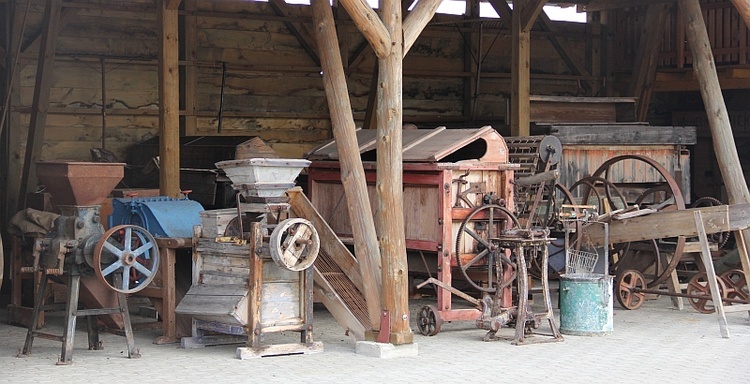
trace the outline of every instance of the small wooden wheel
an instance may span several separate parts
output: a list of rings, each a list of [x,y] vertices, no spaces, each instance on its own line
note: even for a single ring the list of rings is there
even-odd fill
[[[688,300],[693,308],[699,312],[708,314],[715,312],[715,307],[712,298],[707,276],[708,275],[704,272],[697,273],[689,280],[686,293],[692,296],[701,296],[699,297],[688,297]],[[727,292],[727,288],[722,278],[717,277],[717,281],[721,297],[726,299]]]
[[[307,220],[299,218],[291,218],[283,221],[276,226],[272,233],[270,238],[269,249],[273,260],[278,266],[291,271],[301,271],[311,267],[317,257],[320,247],[320,239],[318,234],[312,223]]]
[[[631,310],[637,309],[642,305],[645,300],[645,294],[637,290],[646,288],[646,284],[645,279],[641,272],[636,270],[626,270],[618,275],[616,285],[616,296],[618,301],[623,308]]]
[[[428,305],[420,308],[417,318],[417,325],[420,333],[425,336],[434,336],[440,332],[443,321],[437,309],[434,305]]]
[[[120,225],[107,230],[101,237],[93,249],[93,267],[98,278],[114,291],[128,294],[138,292],[147,287],[156,275],[159,263],[159,251],[154,238],[146,229],[135,225]]]

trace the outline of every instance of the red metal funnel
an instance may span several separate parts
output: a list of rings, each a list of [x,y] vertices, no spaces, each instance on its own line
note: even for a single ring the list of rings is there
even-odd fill
[[[102,163],[67,161],[38,161],[37,166],[37,176],[39,180],[51,194],[57,205],[74,205],[85,206],[100,205],[123,177],[125,163]]]

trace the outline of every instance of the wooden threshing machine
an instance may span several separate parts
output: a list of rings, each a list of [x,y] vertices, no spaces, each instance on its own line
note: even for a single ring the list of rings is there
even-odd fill
[[[487,126],[476,129],[448,129],[444,127],[403,131],[403,154],[404,216],[409,269],[412,276],[427,278],[443,289],[437,289],[437,305],[425,309],[425,315],[433,320],[430,333],[437,333],[443,321],[467,320],[476,321],[482,314],[478,308],[452,309],[451,293],[461,293],[456,287],[467,286],[490,287],[494,277],[488,276],[487,265],[469,265],[470,261],[483,250],[483,244],[488,244],[493,224],[488,225],[488,218],[495,214],[495,220],[489,220],[500,228],[513,227],[513,222],[500,211],[514,212],[514,171],[520,167],[508,161],[508,148],[503,138],[491,127]],[[344,243],[351,243],[352,234],[335,141],[330,141],[313,150],[307,156],[312,162],[308,169],[309,191],[312,203]],[[376,206],[375,182],[376,178],[375,152],[376,144],[376,130],[358,130],[357,135],[372,207]],[[478,234],[486,239],[477,242],[471,234]],[[454,272],[462,274],[461,279],[453,279]]]
[[[220,234],[204,216],[201,229],[194,236],[194,266],[193,284],[174,312],[193,316],[193,337],[183,338],[182,345],[188,347],[246,342],[246,347],[237,349],[237,357],[241,359],[273,355],[322,352],[322,343],[312,341],[313,277],[312,267],[321,244],[317,232],[309,221],[299,218],[290,218],[290,206],[284,192],[294,186],[294,179],[309,162],[305,160],[254,158],[252,159],[223,161],[216,164],[233,181],[233,187],[239,191],[237,209],[233,214],[234,218]],[[281,332],[300,332],[300,343],[275,343]]]

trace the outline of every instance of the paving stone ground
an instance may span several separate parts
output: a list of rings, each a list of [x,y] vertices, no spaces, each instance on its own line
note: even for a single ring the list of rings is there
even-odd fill
[[[482,342],[484,331],[476,329],[473,322],[456,322],[445,324],[438,336],[426,337],[418,334],[415,325],[416,312],[420,306],[435,303],[431,298],[411,300],[412,323],[419,352],[417,357],[380,359],[356,355],[354,341],[348,337],[324,307],[316,305],[314,339],[324,343],[324,352],[318,354],[271,357],[249,360],[235,359],[235,346],[221,346],[184,350],[175,345],[155,345],[150,342],[160,333],[155,330],[136,332],[136,344],[142,355],[140,359],[126,359],[124,337],[103,333],[104,351],[86,350],[85,321],[80,321],[75,340],[74,363],[69,366],[55,366],[61,347],[60,343],[36,338],[32,357],[16,358],[23,345],[26,329],[6,324],[6,312],[0,309],[0,383],[164,383],[179,382],[202,383],[287,383],[291,381],[302,383],[431,383],[541,382],[580,383],[750,383],[750,365],[746,354],[750,349],[750,324],[747,313],[727,314],[731,338],[721,338],[716,315],[698,314],[688,305],[684,311],[673,310],[669,298],[661,297],[634,311],[621,310],[615,302],[613,334],[606,336],[565,336],[564,342],[514,346],[507,341]],[[50,314],[46,331],[61,333],[63,318]],[[277,335],[290,341],[297,340],[297,335]],[[502,331],[511,336],[512,329]]]

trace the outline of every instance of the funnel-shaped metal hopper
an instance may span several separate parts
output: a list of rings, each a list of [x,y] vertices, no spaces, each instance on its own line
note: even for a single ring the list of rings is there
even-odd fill
[[[125,163],[102,163],[67,161],[39,161],[37,165],[37,176],[39,180],[51,194],[57,205],[72,205],[85,206],[100,205],[123,177]]]
[[[280,197],[288,189],[294,186],[294,181],[301,171],[312,162],[300,159],[250,158],[252,159],[231,160],[216,163],[216,167],[223,170],[233,183],[233,187],[250,196],[265,197]]]

